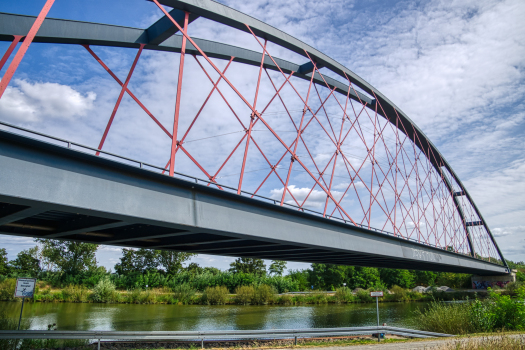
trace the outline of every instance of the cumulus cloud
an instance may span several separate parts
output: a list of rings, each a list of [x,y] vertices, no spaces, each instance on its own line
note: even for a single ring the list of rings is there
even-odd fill
[[[315,189],[311,192],[311,188],[303,187],[300,188],[293,185],[288,186],[288,187],[289,193],[288,191],[285,197],[285,203],[297,205],[296,204],[289,192],[291,192],[294,197],[300,204],[308,197],[306,204],[308,206],[319,208],[325,205],[327,194],[322,190]],[[284,188],[283,187],[279,189],[272,189],[270,192],[270,198],[277,200],[281,200]],[[333,191],[332,189],[331,194],[338,202],[344,194],[340,191]],[[329,200],[329,204],[333,201]],[[312,193],[308,196],[310,192]]]
[[[32,82],[27,80],[17,79],[6,90],[4,95],[0,101],[0,114],[3,120],[18,122],[33,122],[41,120],[44,116],[49,118],[60,119],[66,119],[78,116],[85,116],[89,110],[93,109],[93,104],[96,99],[96,94],[92,91],[83,94],[74,89],[70,86],[56,83],[44,82]]]

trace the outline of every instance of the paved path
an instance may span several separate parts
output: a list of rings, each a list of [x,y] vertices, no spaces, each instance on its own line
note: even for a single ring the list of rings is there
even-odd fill
[[[422,350],[441,349],[448,345],[456,344],[458,342],[465,343],[471,341],[486,341],[489,339],[502,337],[500,336],[483,336],[485,337],[461,338],[444,338],[409,342],[387,343],[382,343],[362,345],[348,346],[320,347],[309,348],[315,350],[367,350],[371,349],[378,350]],[[525,334],[513,334],[506,336],[513,338],[520,338],[525,340]]]

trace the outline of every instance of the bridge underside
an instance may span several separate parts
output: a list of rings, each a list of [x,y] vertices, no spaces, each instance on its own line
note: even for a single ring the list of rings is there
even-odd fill
[[[0,130],[0,233],[26,237],[55,238],[120,246],[151,248],[238,257],[252,257],[303,262],[471,273],[482,275],[506,274],[506,269],[502,266],[403,239],[364,229],[198,184],[78,151],[6,132]]]

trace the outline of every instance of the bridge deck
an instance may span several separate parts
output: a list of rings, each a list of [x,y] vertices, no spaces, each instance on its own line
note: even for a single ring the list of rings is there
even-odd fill
[[[506,274],[506,269],[502,266],[370,230],[365,229],[243,196],[172,177],[130,165],[0,130],[0,233],[27,237],[58,238],[111,245],[163,249],[239,257],[251,257],[306,262],[473,273],[481,275]]]

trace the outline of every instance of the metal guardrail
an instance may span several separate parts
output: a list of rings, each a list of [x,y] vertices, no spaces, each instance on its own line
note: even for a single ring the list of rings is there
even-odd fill
[[[181,331],[177,332],[165,331],[72,331],[24,330],[20,331],[8,330],[0,330],[0,339],[77,339],[98,340],[98,346],[100,350],[100,340],[106,340],[160,341],[179,340],[200,342],[203,348],[205,340],[221,341],[247,339],[294,339],[296,345],[298,338],[304,338],[359,335],[365,335],[381,333],[386,334],[391,334],[414,338],[454,337],[454,335],[430,332],[389,326],[367,327],[323,328],[301,329],[295,329],[245,330],[207,331]]]

